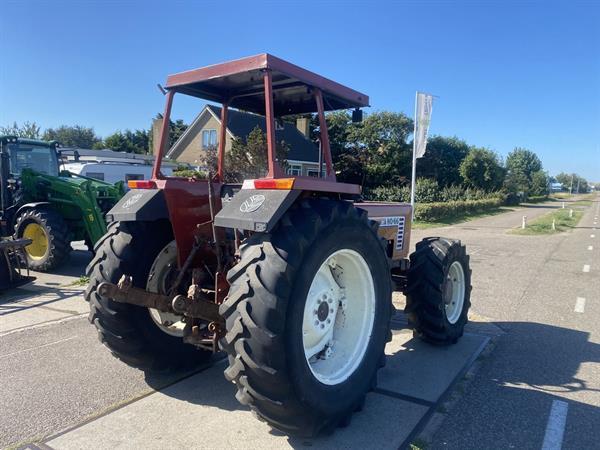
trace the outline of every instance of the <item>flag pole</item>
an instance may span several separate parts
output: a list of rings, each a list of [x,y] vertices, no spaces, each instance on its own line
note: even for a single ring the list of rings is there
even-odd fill
[[[412,168],[411,185],[411,196],[410,200],[411,208],[411,220],[414,221],[415,200],[416,178],[416,137],[417,127],[417,109],[418,91],[416,91],[415,96],[415,111],[414,118],[413,141]]]

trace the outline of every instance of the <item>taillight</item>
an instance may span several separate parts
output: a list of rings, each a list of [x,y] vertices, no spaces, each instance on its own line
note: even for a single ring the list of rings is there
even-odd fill
[[[245,180],[243,184],[242,189],[276,189],[289,190],[293,188],[295,178],[281,178],[279,179],[267,179]]]
[[[156,183],[152,180],[129,180],[128,183],[128,187],[132,189],[152,189],[156,188]]]

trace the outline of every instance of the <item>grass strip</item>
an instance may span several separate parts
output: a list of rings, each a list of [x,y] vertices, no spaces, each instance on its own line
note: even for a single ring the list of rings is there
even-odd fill
[[[583,215],[583,211],[579,210],[574,210],[571,218],[569,209],[560,209],[538,217],[527,224],[525,229],[519,228],[511,229],[509,232],[513,234],[526,235],[537,235],[554,234],[571,230],[576,227]],[[554,230],[552,226],[553,221],[555,225]]]

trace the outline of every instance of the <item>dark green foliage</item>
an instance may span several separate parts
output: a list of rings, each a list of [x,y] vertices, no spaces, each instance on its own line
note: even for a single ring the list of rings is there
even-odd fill
[[[118,131],[107,137],[100,143],[96,144],[95,148],[107,148],[113,150],[122,152],[143,154],[149,152],[149,133],[145,130],[137,130],[133,131],[129,130],[125,130],[124,132]]]
[[[54,140],[59,142],[63,147],[73,147],[85,149],[91,149],[100,139],[95,133],[93,128],[79,125],[69,126],[63,125],[55,129],[51,128],[44,131],[42,139],[48,141]]]
[[[226,155],[225,167],[226,171],[225,176],[228,181],[236,182],[240,182],[246,179],[251,179],[264,177],[267,173],[268,167],[266,134],[257,126],[244,140],[237,138],[233,140],[231,149]],[[287,166],[286,160],[289,148],[284,142],[278,142],[276,148],[276,158],[284,171]]]
[[[480,213],[493,210],[498,208],[504,204],[504,199],[500,197],[478,200],[468,200],[430,203],[417,203],[415,210],[415,220],[431,222],[456,216],[470,214]]]
[[[40,127],[36,122],[32,122],[26,121],[22,125],[18,125],[17,122],[13,122],[13,126],[0,127],[0,135],[5,135],[14,136],[22,138],[37,139],[41,139],[41,131]]]
[[[532,151],[522,148],[517,147],[509,154],[506,160],[506,167],[507,171],[504,183],[508,192],[513,193],[521,193],[525,196],[529,195],[532,188],[533,174],[542,170],[542,163],[538,156]],[[537,191],[534,195],[539,195],[539,185]]]
[[[504,170],[501,165],[499,157],[492,151],[488,149],[472,147],[460,165],[459,172],[465,184],[471,187],[488,191],[493,191],[499,189],[502,185],[504,177]]]
[[[529,193],[530,196],[546,196],[549,192],[549,178],[547,174],[541,170],[531,173],[531,183]]]
[[[461,183],[462,179],[458,169],[469,152],[469,147],[466,142],[456,137],[450,137],[434,136],[428,140],[426,154],[418,160],[417,168],[419,177],[430,178],[435,179],[440,186],[456,185]]]
[[[504,194],[497,191],[488,192],[478,189],[465,188],[461,186],[448,186],[440,189],[435,181],[431,179],[418,179],[415,194],[417,204],[422,203],[447,202],[469,200],[476,200],[504,198]],[[366,191],[366,197],[370,200],[383,201],[410,202],[410,186],[380,186]]]
[[[559,173],[556,177],[556,181],[563,185],[564,190],[568,191],[572,191],[574,193],[583,193],[587,192],[589,188],[587,180],[583,178],[576,174]],[[579,191],[577,191],[578,183],[579,185]]]

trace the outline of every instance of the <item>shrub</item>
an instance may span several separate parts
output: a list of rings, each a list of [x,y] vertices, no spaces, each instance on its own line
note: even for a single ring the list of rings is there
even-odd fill
[[[415,220],[431,222],[455,216],[466,214],[471,214],[483,212],[495,209],[503,205],[505,199],[498,197],[479,200],[466,200],[426,203],[417,203],[415,210]]]
[[[417,178],[415,193],[415,198],[416,202],[428,203],[438,201],[439,197],[440,190],[438,184],[434,179],[428,178]]]
[[[535,203],[547,201],[548,199],[548,195],[540,195],[538,196],[530,196],[527,198],[527,202],[531,203]]]
[[[396,202],[410,202],[410,188],[407,186],[380,186],[366,192],[365,194],[368,199],[377,201]]]
[[[205,179],[208,177],[207,173],[191,169],[184,169],[180,170],[176,170],[173,172],[173,176],[178,177],[190,178]]]

